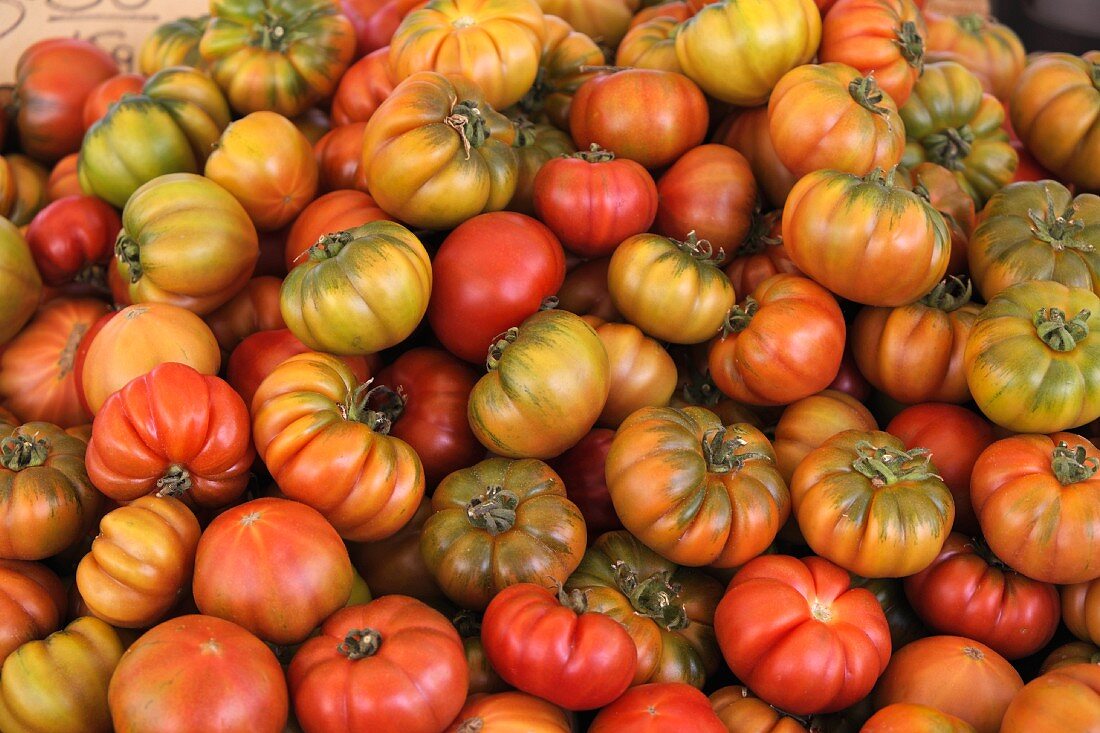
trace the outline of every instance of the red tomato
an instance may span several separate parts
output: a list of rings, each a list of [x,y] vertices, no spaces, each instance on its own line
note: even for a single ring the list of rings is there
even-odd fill
[[[557,471],[565,486],[568,498],[579,508],[585,520],[590,544],[606,532],[622,529],[622,523],[614,509],[607,487],[604,466],[616,431],[604,428],[595,428],[573,447],[551,462],[551,466]]]
[[[571,156],[554,158],[544,164],[534,179],[534,207],[538,216],[560,240],[563,246],[582,257],[588,258],[608,255],[626,238],[646,231],[653,222],[658,210],[658,192],[655,182],[647,170],[635,161],[620,157],[593,144],[589,150],[576,153]]]
[[[367,122],[381,103],[393,90],[395,83],[390,72],[389,57],[389,50],[388,46],[372,52],[352,65],[342,76],[333,98],[332,107],[332,124],[338,127],[357,122]]]
[[[353,24],[357,40],[356,57],[361,57],[389,44],[390,39],[405,16],[413,10],[425,4],[427,0],[340,0],[340,10]]]
[[[108,204],[94,196],[74,195],[54,201],[39,212],[27,227],[26,240],[44,282],[48,285],[61,285],[77,279],[96,280],[95,267],[99,270],[98,278],[104,276],[104,268],[114,254],[115,240],[122,226],[118,213]]]
[[[745,565],[733,578],[715,615],[715,629],[722,652],[731,670],[763,700],[791,713],[804,714],[837,711],[866,697],[891,658],[890,628],[881,606],[869,590],[851,587],[850,574],[828,561],[814,556],[801,560],[786,555],[759,556]]]
[[[544,300],[557,292],[565,277],[565,257],[561,245],[550,229],[533,218],[513,212],[495,212],[476,216],[460,225],[444,240],[433,262],[433,285],[428,311],[428,319],[435,334],[450,352],[467,361],[481,364],[498,336],[538,311]]]
[[[617,700],[599,712],[588,733],[678,733],[689,730],[693,733],[727,733],[728,729],[712,708],[709,699],[696,688],[684,683],[653,683],[632,688]]]
[[[126,94],[141,94],[146,80],[142,74],[120,74],[104,81],[94,88],[84,102],[82,113],[83,126],[85,131],[106,114],[110,105],[118,101]]]
[[[632,682],[637,664],[635,643],[623,626],[609,616],[586,612],[587,604],[581,592],[554,594],[541,586],[522,582],[508,587],[495,596],[487,608],[482,621],[482,641],[491,664],[509,684],[571,710],[586,710],[604,706],[618,698]]]
[[[348,189],[366,190],[366,183],[362,176],[361,163],[363,138],[365,133],[366,122],[359,122],[335,127],[323,135],[314,145],[314,154],[319,170],[319,191],[334,191]]]
[[[309,204],[299,215],[292,225],[287,236],[285,248],[285,264],[288,272],[305,259],[307,251],[324,235],[343,231],[374,221],[390,219],[368,194],[353,190],[337,190],[321,196]]]
[[[954,497],[956,511],[954,528],[962,533],[974,534],[980,530],[970,497],[971,474],[978,457],[994,440],[993,426],[979,414],[957,405],[929,403],[907,407],[888,424],[886,431],[900,438],[908,449],[923,447],[931,452],[933,463]]]

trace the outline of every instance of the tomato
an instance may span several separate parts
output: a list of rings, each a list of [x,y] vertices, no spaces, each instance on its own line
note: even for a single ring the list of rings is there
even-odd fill
[[[27,230],[26,239],[37,268],[46,284],[59,285],[76,280],[87,281],[96,277],[96,267],[101,272],[104,264],[113,256],[115,240],[121,227],[121,221],[113,208],[101,200],[90,196],[77,195],[64,197],[47,206],[35,216]]]
[[[511,146],[516,132],[510,121],[491,107],[478,87],[464,77],[443,75],[433,72],[420,72],[402,80],[366,125],[361,156],[363,176],[370,194],[387,213],[415,227],[448,230],[480,213],[504,209],[515,192],[518,160]],[[407,165],[410,160],[422,161],[417,165]],[[534,0],[507,0],[520,3]]]
[[[985,91],[1006,103],[1010,100],[1018,79],[1026,67],[1025,49],[1016,33],[1009,27],[981,14],[943,15],[929,11],[925,16],[928,25],[924,37],[928,61],[955,61],[968,69],[979,78]]]
[[[734,111],[722,122],[712,137],[713,142],[728,145],[742,154],[749,163],[763,196],[772,206],[782,207],[797,178],[780,160],[771,139],[767,104],[762,106]]]
[[[1079,639],[1096,643],[1100,638],[1100,581],[1094,581],[1064,586],[1061,590],[1062,614],[1066,627]]]
[[[745,423],[724,426],[715,414],[698,406],[680,409],[666,408],[642,408],[621,424],[606,459],[607,488],[623,525],[643,543],[675,563],[694,566],[736,567],[765,551],[789,514],[790,500],[785,483],[775,467],[775,454],[762,432]]]
[[[479,380],[471,392],[467,414],[475,435],[484,446],[498,455],[509,457],[552,458],[572,446],[591,429],[604,407],[609,391],[609,363],[607,353],[595,331],[578,316],[564,311],[549,310],[538,312],[505,333],[492,345],[487,363],[488,373]]]
[[[921,704],[960,718],[973,726],[978,733],[998,733],[1003,715],[1012,698],[1023,685],[1020,675],[1004,658],[984,644],[958,636],[934,636],[918,640],[897,651],[876,688],[873,699],[875,707],[880,709],[895,703]]]
[[[162,363],[109,396],[97,413],[86,457],[90,479],[104,494],[117,501],[130,501],[149,493],[184,498],[193,505],[216,508],[230,504],[241,495],[247,486],[255,453],[250,440],[248,410],[242,399],[220,378],[204,375],[186,364]]]
[[[819,65],[804,65],[791,70],[779,80],[768,102],[768,111],[770,138],[779,160],[797,177],[823,168],[863,176],[876,169],[890,170],[900,162],[905,142],[905,130],[892,97],[879,88],[873,75],[863,77],[857,69],[842,63],[832,62]]]
[[[115,626],[126,628],[146,628],[161,620],[189,585],[194,567],[195,552],[201,531],[197,519],[183,503],[170,497],[161,498],[145,496],[110,512],[100,520],[100,531],[76,571],[76,586],[84,602],[93,614]]]
[[[782,273],[801,274],[790,259],[782,240],[781,227],[781,211],[775,211],[765,214],[755,211],[751,227],[743,242],[736,250],[736,256],[730,259],[724,270],[736,293],[751,293],[763,282],[774,275]]]
[[[389,58],[389,49],[388,45],[371,52],[353,64],[341,78],[333,97],[332,108],[332,120],[334,126],[342,126],[357,122],[367,122],[381,104],[392,92],[397,82],[392,76]]]
[[[540,698],[520,692],[511,691],[488,695],[479,694],[471,696],[445,733],[468,733],[475,731],[486,733],[509,733],[521,731],[528,733],[572,733],[573,727],[569,714],[558,707]]]
[[[546,14],[560,17],[582,34],[594,39],[598,39],[609,48],[613,48],[619,44],[628,29],[633,13],[638,10],[639,0],[537,0]]]
[[[15,65],[15,89],[13,102],[17,110],[15,123],[23,150],[32,157],[50,164],[79,149],[83,137],[82,112],[86,98],[100,83],[120,73],[116,63],[106,52],[86,40],[66,38],[51,38],[36,42],[23,51]]]
[[[1018,80],[1009,105],[1012,125],[1024,145],[1040,164],[1057,175],[1059,179],[1091,191],[1100,190],[1100,170],[1096,165],[1100,150],[1100,86],[1096,83],[1100,75],[1100,61],[1092,58],[1081,58],[1062,53],[1048,53],[1038,57],[1024,68]],[[1074,124],[1064,124],[1069,119]]]
[[[788,484],[796,468],[806,456],[836,434],[848,430],[875,431],[878,426],[873,416],[862,403],[845,393],[829,388],[816,394],[793,402],[785,408],[774,430],[773,445],[780,474]]]
[[[306,642],[294,656],[287,674],[296,715],[306,733],[350,731],[368,729],[398,729],[412,733],[438,733],[457,715],[465,699],[468,675],[461,640],[445,617],[417,600],[403,596],[387,596],[365,604],[339,610],[323,623],[319,635]]]
[[[666,18],[674,20],[678,23],[687,20],[699,9],[686,0],[666,0],[666,1],[647,5],[636,12],[631,19],[630,25],[631,29],[658,18]]]
[[[1100,664],[1100,647],[1088,642],[1071,642],[1055,649],[1048,655],[1040,669],[1040,675],[1055,669],[1076,664]]]
[[[747,1],[714,3],[703,8],[683,24],[676,38],[676,52],[685,74],[699,85],[711,97],[741,107],[751,107],[765,103],[779,79],[791,69],[810,62],[818,48],[822,33],[821,16],[812,0]]]
[[[584,518],[590,543],[606,532],[621,529],[622,525],[616,513],[607,488],[604,469],[607,454],[615,434],[613,430],[602,428],[595,428],[586,435],[574,446],[549,463],[563,480],[568,498],[577,506]]]
[[[108,701],[116,730],[156,730],[163,733],[183,733],[196,730],[217,730],[223,733],[283,733],[288,713],[288,698],[283,671],[271,650],[253,635],[234,623],[210,616],[185,615],[160,624],[142,636],[124,653],[110,682]],[[185,700],[203,700],[202,706],[184,703]]]
[[[709,697],[713,709],[725,726],[728,733],[806,733],[806,728],[797,720],[782,713],[758,698],[753,696],[747,688],[739,686],[728,686],[716,690]]]
[[[569,129],[578,147],[584,150],[594,143],[613,152],[617,155],[635,161],[649,169],[661,168],[672,163],[704,140],[709,120],[709,113],[703,93],[691,80],[678,73],[649,69],[628,69],[594,77],[586,82],[577,90],[569,115]],[[638,129],[646,129],[646,135],[638,135]]]
[[[861,309],[853,324],[851,334],[852,351],[860,371],[873,386],[904,405],[931,402],[963,403],[970,398],[963,361],[963,353],[971,330],[982,307],[970,301],[971,285],[954,276],[943,281],[918,302],[891,308],[882,307]]]
[[[956,509],[954,530],[974,535],[979,529],[970,496],[972,471],[979,456],[994,440],[993,426],[978,414],[957,405],[930,403],[906,407],[887,426],[886,431],[900,438],[907,449],[923,447],[929,450],[939,474],[952,493]]]
[[[424,498],[411,519],[391,537],[373,542],[351,543],[349,549],[352,562],[358,572],[377,596],[401,595],[413,597],[435,608],[446,608],[450,602],[439,587],[426,565],[420,551],[420,538],[424,524],[432,513],[430,499]]]
[[[1089,338],[1090,331],[1100,329],[1100,299],[1093,291],[1045,281],[1030,281],[1009,287],[993,298],[980,313],[968,339],[964,353],[964,363],[968,385],[979,408],[993,422],[1012,431],[1049,433],[1085,424],[1100,416],[1100,338]]]
[[[362,144],[366,126],[365,121],[336,127],[324,134],[314,145],[314,154],[318,167],[318,191],[337,191],[348,193],[348,189],[366,190],[366,182],[362,178]],[[385,213],[379,210],[381,217],[386,218]]]
[[[83,194],[78,177],[77,170],[79,153],[73,153],[64,157],[52,168],[47,180],[46,192],[48,201],[52,202],[68,196]]]
[[[902,730],[908,733],[974,733],[975,728],[962,719],[925,705],[918,705],[907,703],[898,703],[888,706],[879,711],[868,720],[860,730],[860,733],[897,733]]]
[[[803,535],[813,551],[850,571],[869,578],[906,576],[924,569],[936,558],[948,536],[955,514],[952,494],[937,474],[926,449],[916,448],[906,451],[901,439],[880,431],[845,430],[826,441],[804,458],[791,476],[790,491],[796,519]]]
[[[143,74],[120,74],[107,79],[94,88],[85,100],[82,111],[82,120],[85,131],[105,115],[112,104],[118,101],[126,94],[140,94],[146,78]]]
[[[479,693],[499,693],[511,688],[501,679],[487,659],[481,637],[481,624],[480,615],[472,611],[462,610],[449,619],[461,637],[467,666],[469,670],[468,696],[473,696]]]
[[[163,303],[147,303],[127,307],[115,314],[94,333],[95,325],[81,342],[88,345],[82,362],[78,354],[76,367],[86,406],[93,415],[99,410],[108,397],[133,379],[147,373],[160,363],[177,362],[189,365],[202,374],[216,374],[220,366],[220,353],[216,339],[206,324],[195,314],[177,306]]]
[[[712,709],[708,699],[699,691],[687,685],[679,683],[655,683],[631,689],[613,703],[599,712],[588,733],[674,733],[685,728],[702,733],[726,733],[727,729]]]
[[[864,588],[852,588],[847,572],[817,556],[799,560],[790,556],[772,555],[752,560],[736,573],[716,611],[715,628],[723,655],[732,672],[765,701],[796,714],[831,712],[847,707],[867,695],[891,658],[891,643],[886,616],[873,595]]]
[[[235,506],[218,515],[203,533],[197,548],[193,587],[196,604],[203,614],[222,618],[238,624],[268,642],[287,645],[302,642],[315,627],[346,603],[351,592],[353,571],[347,551],[340,538],[319,512],[299,502],[273,498],[261,498]]]
[[[559,309],[582,315],[590,315],[611,322],[621,321],[622,317],[613,304],[608,288],[608,274],[610,258],[597,258],[580,263],[568,272],[557,294]]]
[[[356,39],[352,23],[340,13],[336,0],[308,0],[292,3],[285,0],[215,0],[210,7],[211,19],[201,39],[199,50],[213,77],[225,92],[232,107],[241,115],[268,109],[288,117],[296,116],[331,94],[340,76],[350,64],[355,50]]]
[[[700,688],[719,665],[719,652],[713,628],[714,611],[722,594],[722,584],[699,571],[678,566],[649,549],[627,532],[617,531],[601,535],[586,553],[566,584],[566,590],[579,590],[585,594],[589,610],[605,614],[620,622],[632,636],[637,650],[638,664],[633,681],[634,685],[656,682],[681,682]]]
[[[351,190],[337,190],[320,196],[303,210],[289,230],[285,247],[285,264],[288,272],[306,259],[309,249],[326,235],[353,229],[373,221],[389,219],[388,215],[382,211],[368,194]]]
[[[48,173],[45,168],[26,156],[15,154],[0,158],[0,216],[6,217],[14,224],[21,227],[27,225],[47,203],[47,195]]]
[[[943,218],[926,200],[895,185],[890,177],[877,170],[863,178],[827,169],[807,174],[793,188],[783,211],[782,228],[783,242],[791,259],[800,270],[839,296],[867,305],[896,306],[910,303],[927,294],[945,275],[950,253],[950,235]],[[872,275],[880,272],[890,272],[888,280]]]
[[[189,67],[170,67],[147,79],[140,95],[126,97],[110,108],[106,116],[89,129],[82,144],[78,167],[78,175],[83,191],[100,197],[121,209],[137,189],[160,176],[180,172],[199,173],[222,132],[230,122],[230,109],[218,86],[203,72]]]
[[[367,392],[346,364],[328,354],[304,353],[281,362],[262,382],[252,401],[253,435],[257,450],[284,496],[317,508],[345,539],[356,541],[380,540],[392,535],[411,519],[424,493],[424,474],[420,459],[407,443],[387,435],[388,417],[367,408]]]
[[[37,306],[42,288],[42,282],[26,242],[14,224],[0,217],[0,313],[3,317],[3,323],[0,327],[0,345],[9,342],[31,318]]]
[[[477,216],[460,225],[443,241],[432,263],[433,290],[428,309],[428,320],[439,341],[452,353],[468,362],[482,363],[488,350],[500,335],[538,311],[544,300],[556,293],[564,278],[565,258],[560,244],[550,229],[531,217],[510,212],[496,212]]]
[[[0,559],[0,607],[3,611],[0,623],[0,665],[13,652],[23,644],[44,637],[58,629],[63,619],[66,606],[65,590],[57,576],[44,565],[27,561]]]
[[[719,332],[736,297],[732,286],[718,264],[722,257],[706,240],[698,240],[692,233],[685,242],[651,234],[641,234],[626,239],[615,251],[608,268],[608,289],[616,309],[648,335],[663,341],[684,344],[702,343]]]
[[[1074,730],[1085,731],[1096,726],[1096,722],[1100,719],[1100,666],[1093,664],[1078,664],[1061,668],[1042,675],[1023,688],[1012,701],[1005,713],[1001,728],[1001,733],[1051,733]]]
[[[872,76],[880,89],[899,106],[904,104],[923,69],[925,50],[924,38],[927,32],[923,16],[912,0],[842,0],[823,17],[821,43],[818,55],[821,62],[839,62],[856,68],[862,76]]]
[[[601,707],[618,698],[632,682],[637,662],[634,642],[621,624],[605,614],[588,611],[583,592],[555,594],[539,585],[520,583],[504,589],[491,600],[483,619],[482,638],[488,658],[504,680],[521,690],[570,710],[583,710]]]
[[[516,123],[516,138],[513,144],[517,157],[517,188],[506,209],[531,216],[535,214],[535,183],[538,174],[544,165],[557,158],[575,153],[576,149],[568,133],[547,124],[536,124],[520,118]]]
[[[967,258],[970,238],[974,229],[976,217],[974,200],[966,194],[959,182],[952,172],[940,165],[928,162],[924,162],[907,171],[912,190],[922,197],[926,195],[931,205],[942,214],[951,234],[951,253],[947,271],[947,275],[959,275],[966,274],[968,270]]]
[[[167,20],[156,27],[146,38],[139,50],[138,67],[142,74],[148,76],[169,67],[177,66],[204,67],[204,62],[199,51],[199,44],[209,22],[209,16],[203,15],[198,17],[184,17]]]
[[[519,583],[533,583],[549,587],[560,586],[581,561],[587,537],[583,518],[575,505],[567,499],[564,486],[556,473],[540,460],[491,458],[445,477],[432,496],[432,512],[421,533],[421,553],[428,568],[448,597],[461,607],[482,611],[503,588]]]
[[[687,19],[668,16],[659,16],[632,26],[616,50],[615,65],[619,67],[630,67],[651,69],[682,73],[682,69],[675,50],[675,36],[682,21]]]
[[[390,221],[375,221],[349,230],[325,235],[309,249],[309,259],[292,269],[283,283],[280,298],[281,311],[288,328],[309,347],[337,354],[362,355],[373,353],[397,344],[413,332],[426,312],[432,284],[432,271],[428,255],[419,239],[403,226]]]
[[[54,555],[67,548],[83,536],[95,521],[102,497],[90,482],[84,464],[85,442],[50,423],[32,422],[22,425],[0,424],[0,521],[0,559],[39,560]]]
[[[424,5],[427,0],[340,0],[341,11],[352,23],[357,38],[355,58],[363,57],[389,44],[390,39],[404,17],[413,10]]]
[[[910,168],[926,160],[952,170],[963,189],[980,207],[1000,188],[1011,181],[1018,164],[1018,158],[1003,129],[1004,109],[996,97],[982,92],[981,81],[961,65],[950,60],[927,64],[909,99],[899,110],[909,140],[902,163]]]
[[[737,151],[723,145],[711,144],[697,147],[687,152],[662,175],[657,185],[659,200],[655,229],[657,233],[676,239],[686,239],[692,230],[730,258],[736,253],[750,231],[758,201],[758,191],[749,162]]]
[[[1100,241],[1100,196],[1085,193],[1075,197],[1057,181],[1047,181],[1013,183],[994,195],[982,210],[968,250],[970,270],[983,298],[988,301],[1011,285],[1031,280],[1051,280],[1072,287],[1090,289],[1100,293],[1100,252],[1096,252],[1094,242]]]
[[[615,428],[635,410],[647,406],[661,407],[667,405],[677,386],[678,377],[675,362],[658,342],[644,335],[637,327],[630,324],[607,323],[590,315],[584,319],[595,329],[607,353],[610,366],[610,384],[607,402],[597,421],[598,425]]]
[[[4,664],[0,676],[0,723],[5,731],[35,733],[110,733],[113,729],[107,698],[108,684],[123,652],[123,645],[114,629],[98,619],[85,617],[76,619],[65,628],[40,641],[29,642],[14,652]]]
[[[594,143],[588,150],[548,161],[534,179],[534,208],[538,216],[560,240],[562,245],[582,257],[601,257],[612,253],[624,239],[649,230],[658,211],[658,189],[650,173],[638,163],[601,148]]]
[[[257,228],[264,231],[279,229],[294,220],[304,207],[314,199],[318,184],[318,168],[310,143],[291,121],[276,113],[260,110],[232,123],[226,128],[206,162],[204,175],[224,187],[241,203]]]
[[[574,96],[583,83],[599,73],[591,69],[605,64],[605,54],[594,38],[608,40],[607,35],[591,35],[581,23],[574,29],[573,21],[577,18],[568,18],[567,8],[553,8],[561,3],[592,4],[592,0],[538,0],[545,11],[546,38],[534,84],[516,106],[525,114],[539,120],[544,119],[561,130],[568,130],[571,108]],[[592,7],[593,11],[600,12],[628,0],[614,0]]]
[[[832,294],[811,280],[797,275],[779,274],[761,283],[741,304],[730,311],[721,334],[711,342],[708,358],[709,371],[719,390],[741,403],[769,405],[788,404],[825,389],[835,378],[843,355],[846,329],[840,308]]]
[[[225,304],[207,316],[206,321],[218,341],[224,356],[228,355],[247,337],[257,332],[286,328],[279,306],[279,296],[282,280],[272,276],[260,276],[249,280],[241,291]]]

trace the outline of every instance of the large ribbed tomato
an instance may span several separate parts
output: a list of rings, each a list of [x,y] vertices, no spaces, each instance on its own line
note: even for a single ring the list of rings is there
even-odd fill
[[[852,587],[848,573],[823,558],[811,557],[801,560],[789,556],[775,555],[756,558],[743,567],[732,579],[715,614],[715,627],[722,652],[732,672],[762,699],[784,710],[797,714],[837,711],[866,697],[891,658],[891,638],[886,616],[871,591]]]
[[[979,78],[985,90],[1007,104],[1026,65],[1025,48],[1014,30],[992,18],[976,13],[948,15],[926,11],[925,51],[928,62],[954,61],[966,67]]]
[[[1088,582],[1064,586],[1061,591],[1062,613],[1066,627],[1079,639],[1093,643],[1100,641],[1100,579]]]
[[[727,733],[727,729],[712,708],[707,698],[696,689],[685,683],[653,683],[633,688],[599,712],[589,729],[589,733],[661,733],[682,730],[690,730],[694,733]]]
[[[43,281],[48,285],[59,285],[75,280],[93,280],[97,275],[102,276],[102,268],[111,258],[121,223],[119,216],[111,206],[98,198],[80,195],[65,197],[55,201],[40,211],[31,222],[26,233],[26,240]]]
[[[468,672],[462,643],[456,631],[444,615],[415,599],[391,594],[366,604],[347,607],[331,615],[320,628],[320,634],[303,644],[290,663],[288,678],[296,716],[305,733],[349,733],[370,730],[398,730],[410,733],[441,733],[460,710],[466,695]]]
[[[1088,731],[1095,728],[1100,717],[1100,664],[1076,664],[1048,672],[1029,683],[1014,697],[1005,713],[1000,733],[1061,733],[1065,731]]]
[[[58,629],[63,619],[67,604],[66,592],[57,576],[44,565],[28,561],[1,559],[0,564],[0,666],[11,652],[27,642],[42,638]]]
[[[777,466],[785,481],[789,483],[794,471],[802,460],[813,450],[838,433],[849,429],[876,430],[878,426],[873,416],[863,404],[852,396],[834,389],[827,389],[792,403],[783,410],[773,430],[773,445],[777,458]]]
[[[257,450],[284,495],[317,508],[344,538],[356,541],[380,540],[395,533],[413,516],[424,492],[425,482],[421,460],[407,443],[387,435],[389,419],[382,413],[368,409],[368,383],[362,385],[346,364],[332,355],[310,352],[289,358],[274,369],[259,387],[252,401],[253,432]]]
[[[325,235],[350,230],[371,222],[390,218],[369,195],[357,190],[340,189],[326,193],[307,205],[291,226],[286,238],[284,260],[287,273],[308,257],[308,250]],[[361,152],[361,139],[355,149],[356,161]]]
[[[782,207],[797,178],[780,160],[771,139],[767,104],[757,107],[733,111],[721,123],[711,138],[712,142],[728,145],[743,155],[749,163],[760,189],[764,202],[776,207]]]
[[[236,499],[246,490],[255,453],[250,439],[248,407],[223,379],[202,374],[186,364],[170,362],[160,364],[111,395],[97,413],[87,454],[88,475],[99,490],[116,501],[131,501],[149,493],[176,497],[201,507],[223,507]]]

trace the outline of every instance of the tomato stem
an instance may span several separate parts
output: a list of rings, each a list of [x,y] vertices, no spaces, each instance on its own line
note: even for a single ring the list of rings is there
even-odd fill
[[[717,267],[725,259],[725,254],[722,248],[715,250],[709,240],[698,240],[695,230],[691,230],[684,241],[669,239],[679,250],[689,255],[694,259],[704,264],[708,264]]]
[[[539,308],[539,312],[554,310],[559,307],[560,300],[555,296],[548,296],[541,301]]]
[[[372,656],[378,652],[382,643],[382,635],[376,630],[367,628],[365,629],[355,629],[348,631],[343,642],[338,645],[337,650],[341,655],[346,656],[349,660],[354,661]]]
[[[951,312],[957,310],[971,301],[972,293],[972,283],[969,279],[952,275],[939,282],[930,293],[919,301],[923,305],[946,312]]]
[[[384,435],[388,434],[392,426],[392,421],[389,415],[385,411],[369,409],[369,405],[372,398],[375,394],[386,394],[380,390],[390,390],[383,385],[372,388],[373,378],[360,385],[346,397],[344,402],[339,407],[342,417],[346,420],[365,424],[374,432]]]
[[[742,256],[757,254],[772,246],[780,245],[783,241],[781,236],[772,236],[771,232],[777,219],[782,211],[773,211],[766,213],[762,213],[759,202],[754,211],[752,222],[745,241],[738,250],[737,255]]]
[[[468,519],[473,526],[485,530],[494,537],[510,530],[514,526],[519,499],[515,493],[504,489],[499,485],[487,486],[486,492],[468,501],[466,509]]]
[[[320,261],[336,257],[346,245],[353,241],[354,236],[350,230],[344,230],[339,232],[329,233],[320,237],[316,243],[309,248],[308,256],[311,261]]]
[[[476,613],[469,610],[461,610],[452,617],[452,624],[458,632],[461,638],[473,638],[480,637],[481,629],[481,622]]]
[[[444,124],[454,129],[459,135],[463,145],[466,160],[470,159],[471,149],[477,149],[484,145],[490,137],[490,133],[476,101],[465,100],[454,105],[449,116],[444,119]]]
[[[859,456],[851,463],[854,470],[871,480],[872,484],[879,487],[896,483],[900,481],[918,481],[934,478],[941,479],[934,471],[931,462],[931,452],[925,448],[914,448],[907,452],[886,446],[877,446],[869,441],[864,440],[856,443],[855,448]]]
[[[1071,449],[1065,441],[1060,441],[1052,453],[1052,470],[1062,485],[1069,485],[1082,482],[1092,478],[1100,467],[1100,459],[1094,456],[1087,456],[1085,447],[1081,446]]]
[[[682,388],[681,397],[686,404],[707,407],[714,407],[721,401],[723,394],[717,388],[708,372],[693,369],[689,373],[689,378]]]
[[[39,439],[36,434],[34,437],[19,434],[9,436],[0,441],[0,464],[9,470],[20,471],[26,468],[41,466],[46,462],[49,454],[49,443],[44,439]]]
[[[973,552],[984,560],[987,564],[1004,572],[1015,572],[1010,566],[999,559],[993,552],[986,542],[979,537],[970,537],[967,541],[967,545]]]
[[[537,139],[537,131],[535,125],[526,116],[521,114],[512,119],[512,123],[515,130],[515,139],[513,143],[513,147],[518,148],[525,148],[534,145]]]
[[[252,34],[251,45],[257,46],[266,51],[284,52],[289,44],[289,39],[285,20],[276,13],[268,9],[264,9],[258,22],[252,26]]]
[[[457,729],[456,733],[480,733],[484,728],[484,722],[482,718],[478,717],[474,717],[469,719],[463,720]]]
[[[564,586],[558,585],[557,590],[558,602],[564,607],[568,608],[578,615],[586,613],[588,609],[587,597],[584,591],[577,589],[566,591]]]
[[[942,132],[928,135],[922,142],[929,160],[951,170],[958,171],[964,168],[964,160],[969,156],[975,135],[967,124],[959,128],[948,128]]]
[[[544,66],[539,66],[535,80],[531,88],[516,105],[525,115],[535,114],[543,110],[547,98],[556,91],[555,86],[548,81],[548,73]]]
[[[904,21],[899,29],[897,29],[895,43],[899,48],[902,56],[910,66],[918,70],[918,74],[923,71],[924,59],[924,41],[918,31],[916,24],[912,21]]]
[[[517,340],[519,333],[519,328],[513,327],[495,337],[494,342],[489,348],[486,363],[486,367],[488,371],[493,371],[498,367],[501,361],[505,350],[513,343]]]
[[[721,334],[725,337],[735,333],[739,333],[748,327],[759,309],[759,303],[753,297],[748,296],[742,305],[736,305],[727,313],[726,318],[723,324]]]
[[[704,457],[707,463],[708,471],[714,473],[724,473],[742,469],[749,460],[766,459],[770,457],[765,454],[753,451],[742,453],[737,452],[748,444],[746,440],[740,436],[727,439],[728,432],[727,428],[723,427],[710,430],[703,434],[702,445]]]
[[[880,104],[884,98],[884,93],[879,89],[872,72],[865,77],[857,77],[849,83],[848,90],[853,99],[862,107],[875,114],[885,116],[889,115],[889,110]]]
[[[959,27],[964,31],[971,34],[978,34],[982,31],[986,24],[985,20],[981,15],[974,13],[970,13],[957,16],[955,20]]]
[[[590,163],[599,163],[610,162],[615,159],[615,154],[611,151],[604,149],[597,143],[591,143],[588,151],[581,151],[571,154],[564,154],[560,157],[568,158],[570,157],[580,159]]]
[[[1091,317],[1091,312],[1086,309],[1081,310],[1074,318],[1068,321],[1066,314],[1063,310],[1056,308],[1044,308],[1038,310],[1033,320],[1038,336],[1051,348],[1060,352],[1066,352],[1074,350],[1078,344],[1090,335],[1088,321]]]
[[[161,478],[157,480],[156,485],[158,489],[157,496],[162,497],[181,498],[192,486],[192,481],[189,472],[184,468],[174,463]]]
[[[1031,230],[1036,238],[1051,245],[1057,252],[1068,248],[1091,253],[1095,248],[1093,244],[1077,238],[1085,227],[1084,222],[1074,219],[1078,211],[1078,203],[1073,200],[1062,214],[1056,212],[1052,193],[1048,186],[1043,186],[1047,205],[1045,212],[1039,212],[1033,209],[1028,210],[1028,216],[1032,224]]]
[[[116,239],[115,250],[116,257],[121,263],[129,268],[131,283],[137,283],[143,275],[143,270],[140,259],[140,245],[123,229],[119,233]]]
[[[392,426],[404,413],[407,402],[407,394],[403,386],[399,384],[394,390],[386,385],[379,385],[366,392],[367,405],[374,405],[370,409],[386,416]]]
[[[670,631],[686,629],[690,622],[685,607],[675,602],[681,591],[681,586],[671,582],[671,571],[665,570],[653,574],[640,581],[637,572],[621,560],[611,564],[619,589],[630,601],[636,612],[652,619],[659,625]]]

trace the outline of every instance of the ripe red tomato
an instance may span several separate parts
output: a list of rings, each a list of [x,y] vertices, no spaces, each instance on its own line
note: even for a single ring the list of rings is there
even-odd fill
[[[450,352],[467,361],[480,364],[497,337],[538,311],[544,300],[557,292],[565,277],[565,256],[560,243],[549,228],[533,218],[513,212],[494,212],[476,216],[460,225],[445,239],[433,261],[433,285],[427,315],[434,333]]]
[[[676,733],[687,730],[697,733],[728,733],[728,729],[713,709],[707,697],[697,689],[685,683],[653,683],[632,688],[617,700],[599,712],[588,733]]]
[[[121,221],[118,214],[109,204],[93,196],[76,195],[64,197],[48,205],[35,216],[27,229],[26,240],[37,267],[46,285],[61,285],[77,279],[86,281],[104,277],[104,267],[114,254],[115,240],[121,228]]]
[[[120,74],[107,79],[94,88],[85,100],[82,110],[82,116],[83,126],[85,131],[102,118],[107,112],[111,104],[118,101],[126,94],[140,94],[144,86],[146,79],[142,74]]]
[[[574,446],[550,463],[565,485],[567,496],[581,510],[588,532],[588,540],[590,544],[606,532],[622,529],[622,524],[615,510],[607,487],[604,468],[609,450],[615,434],[614,430],[596,427]]]
[[[285,243],[285,264],[288,272],[306,259],[308,250],[324,235],[351,229],[370,222],[389,219],[387,215],[368,194],[353,190],[337,190],[321,196],[306,206],[291,226]]]

